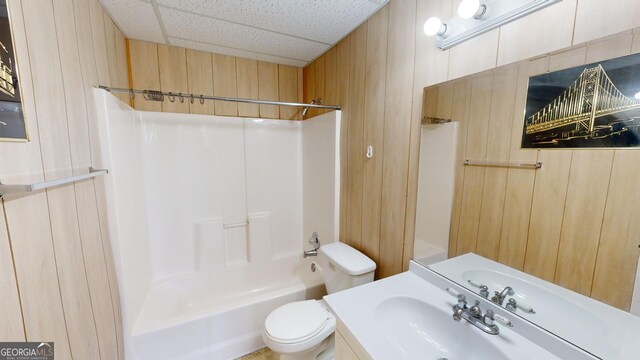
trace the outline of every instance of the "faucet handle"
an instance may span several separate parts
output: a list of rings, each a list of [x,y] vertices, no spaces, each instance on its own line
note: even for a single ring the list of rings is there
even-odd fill
[[[317,232],[313,232],[309,240],[309,242],[314,248],[314,250],[318,250],[320,246],[320,242],[318,233]]]
[[[494,325],[495,321],[494,320],[494,313],[492,310],[488,310],[485,313],[484,317],[483,315],[483,321],[486,325],[490,326]]]
[[[451,288],[446,288],[447,293],[448,293],[453,296],[456,297],[458,297],[459,293],[455,289]]]
[[[457,297],[458,303],[458,307],[461,308],[465,308],[467,304],[466,299],[466,297],[462,294],[458,294]]]
[[[475,317],[479,317],[483,314],[481,314],[481,310],[479,306],[480,305],[480,301],[479,300],[475,300],[474,304],[470,309],[469,311],[470,315],[471,315]]]
[[[452,317],[454,321],[460,321],[463,315],[464,311],[462,308],[455,308]]]
[[[520,301],[519,300],[516,304],[517,308],[527,313],[534,314],[536,313],[533,308],[529,305]]]
[[[513,327],[513,325],[510,320],[500,315],[496,314],[494,314],[494,320],[505,326],[512,327]]]
[[[480,288],[480,295],[485,298],[487,298],[489,297],[489,293],[488,288],[486,285],[481,285]]]
[[[482,297],[487,298],[489,297],[489,293],[488,286],[480,283],[476,281],[471,279],[472,280],[467,280],[469,284],[475,287],[480,289],[480,291],[479,293]]]

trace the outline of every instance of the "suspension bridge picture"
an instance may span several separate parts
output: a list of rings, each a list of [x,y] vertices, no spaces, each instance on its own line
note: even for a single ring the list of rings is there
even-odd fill
[[[640,147],[640,54],[638,54],[536,76],[529,79],[522,143],[522,148],[596,148],[619,147]]]

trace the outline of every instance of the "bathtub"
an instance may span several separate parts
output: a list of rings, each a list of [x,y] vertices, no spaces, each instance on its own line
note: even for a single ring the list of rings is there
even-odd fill
[[[305,122],[136,111],[103,90],[96,90],[101,160],[95,165],[110,171],[103,179],[109,231],[121,300],[124,350],[127,360],[181,359],[186,360],[233,359],[263,347],[261,332],[266,317],[274,309],[289,302],[323,297],[325,290],[320,272],[311,272],[312,258],[302,259],[303,250],[310,248],[306,241],[313,232],[319,232],[322,245],[337,240],[339,227],[339,144],[340,112],[327,113]]]
[[[264,269],[254,268],[244,273],[241,268],[224,275],[224,279],[213,279],[197,274],[162,281],[151,285],[140,314],[131,336],[131,345],[135,359],[162,359],[189,360],[234,359],[265,347],[261,335],[265,319],[273,309],[290,302],[309,299],[319,299],[326,294],[322,278],[319,272],[311,272],[311,259],[302,260],[300,256],[272,262]],[[265,282],[264,275],[269,275],[270,279]],[[242,278],[252,280],[242,282]]]

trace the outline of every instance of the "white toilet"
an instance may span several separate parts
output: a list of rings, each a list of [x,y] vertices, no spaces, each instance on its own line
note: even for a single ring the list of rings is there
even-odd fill
[[[271,312],[266,319],[263,334],[263,339],[266,345],[279,356],[279,360],[333,360],[334,336],[336,325],[335,317],[327,308],[322,300],[308,300],[290,303],[282,306]],[[318,259],[317,264],[322,272],[326,288],[329,294],[364,284],[373,281],[376,264],[362,253],[343,243],[337,242],[321,246],[318,251]]]

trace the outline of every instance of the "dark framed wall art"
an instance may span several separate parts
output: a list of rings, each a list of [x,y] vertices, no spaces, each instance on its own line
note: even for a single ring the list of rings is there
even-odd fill
[[[532,77],[529,80],[522,140],[522,148],[625,148],[640,147],[640,54],[636,54]]]
[[[7,7],[6,0],[0,0],[0,141],[29,141],[29,136],[23,112],[18,74],[18,68],[13,47],[13,42]]]

